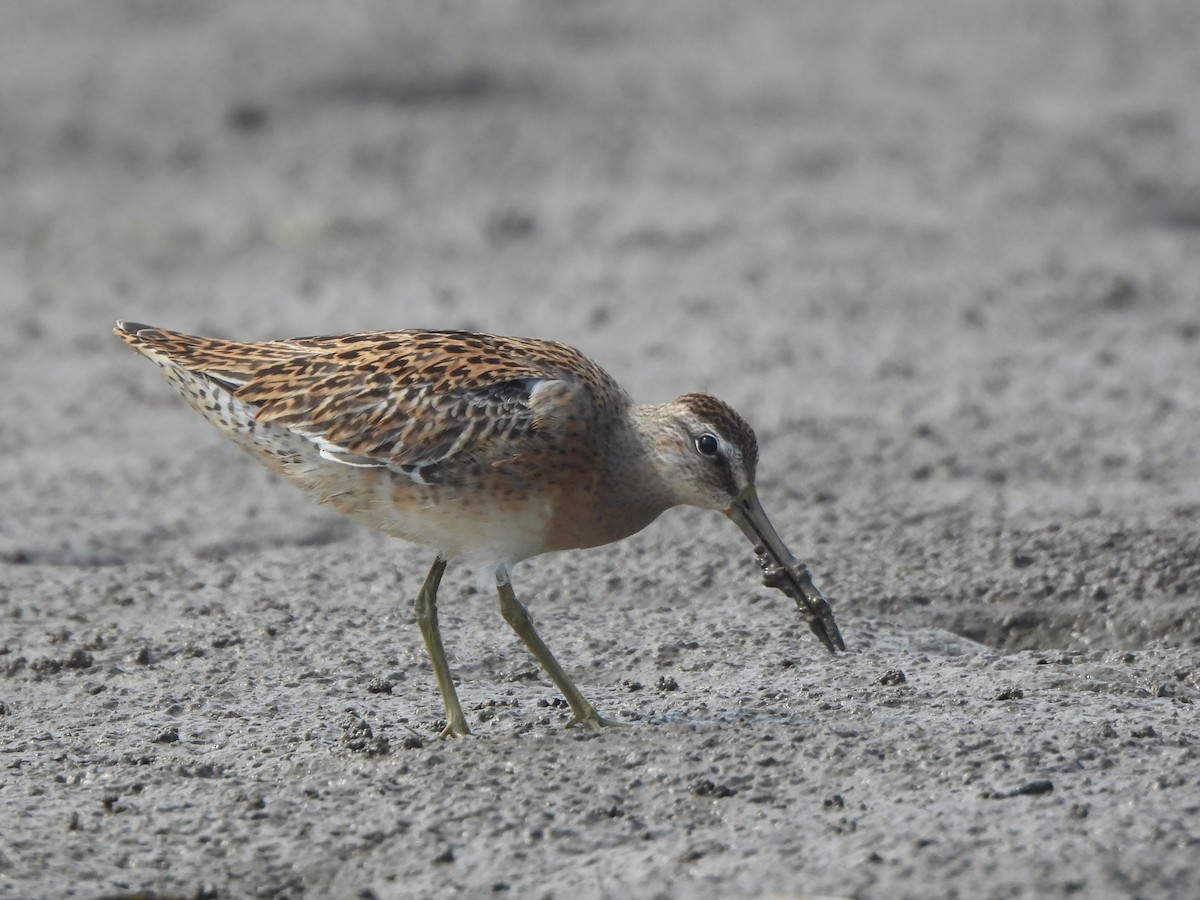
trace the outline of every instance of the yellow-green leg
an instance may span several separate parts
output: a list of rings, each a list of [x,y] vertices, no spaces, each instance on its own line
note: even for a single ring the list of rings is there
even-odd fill
[[[621,723],[603,718],[583,696],[538,635],[526,608],[517,599],[510,583],[502,581],[497,585],[500,601],[500,609],[504,618],[526,645],[566,699],[574,715],[567,727],[578,724],[590,730],[597,730],[602,726],[616,725]]]
[[[435,560],[417,596],[414,606],[417,619],[443,700],[447,725],[441,734],[445,736],[462,736],[470,734],[451,676],[439,630],[436,603],[437,590],[446,566],[446,560],[439,556]]]

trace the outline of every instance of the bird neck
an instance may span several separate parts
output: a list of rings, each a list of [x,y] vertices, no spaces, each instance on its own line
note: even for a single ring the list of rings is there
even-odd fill
[[[571,549],[598,546],[616,541],[640,531],[671,505],[652,455],[644,441],[637,410],[631,406],[607,417],[591,435],[596,451],[592,457],[593,465],[585,471],[577,472],[554,505],[552,516],[547,524],[543,550]]]
[[[610,484],[621,483],[631,495],[626,499],[630,505],[654,510],[652,518],[678,504],[665,468],[666,443],[671,437],[664,427],[663,407],[656,405],[631,406],[628,411],[629,421],[626,428],[616,430],[625,438],[620,444],[620,452],[608,454],[609,463],[620,471],[610,472]]]

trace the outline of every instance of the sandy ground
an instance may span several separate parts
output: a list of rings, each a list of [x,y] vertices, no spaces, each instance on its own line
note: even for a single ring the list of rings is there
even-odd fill
[[[1200,883],[1200,449],[1200,4],[1180,2],[612,3],[40,0],[0,10],[0,490],[0,897],[797,897],[1189,897]],[[254,338],[413,326],[463,327],[564,339],[596,357],[644,401],[709,389],[737,406],[760,432],[760,492],[778,527],[833,602],[850,651],[834,659],[810,636],[787,599],[760,586],[748,544],[722,516],[684,509],[617,546],[521,564],[515,580],[551,647],[602,711],[631,725],[594,735],[568,731],[556,694],[466,570],[452,569],[442,589],[443,629],[475,738],[438,740],[439,703],[409,604],[431,555],[343,523],[240,455],[109,333],[117,316],[208,334]]]

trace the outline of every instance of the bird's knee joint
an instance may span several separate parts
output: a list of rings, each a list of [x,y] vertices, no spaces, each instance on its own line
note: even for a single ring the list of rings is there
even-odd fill
[[[420,625],[436,624],[437,620],[437,614],[436,605],[427,597],[423,595],[418,595],[413,606],[416,619]]]

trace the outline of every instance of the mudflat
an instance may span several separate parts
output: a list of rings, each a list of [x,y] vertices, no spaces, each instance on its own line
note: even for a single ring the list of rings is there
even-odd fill
[[[629,3],[36,2],[0,9],[0,673],[0,897],[930,897],[1187,897],[1195,892],[1200,837],[1200,114],[1195,102],[1200,7],[1187,2]],[[252,339],[408,327],[445,327],[552,338],[580,347],[645,403],[704,389],[732,403],[759,432],[759,493],[778,530],[832,603],[848,652],[827,653],[783,594],[766,588],[744,537],[720,514],[678,509],[619,545],[537,558],[517,566],[514,583],[547,642],[592,703],[627,726],[583,734],[469,569],[451,566],[440,592],[441,626],[473,738],[439,739],[441,706],[411,606],[433,554],[360,529],[303,497],[221,438],[110,332],[118,316],[200,334]]]

